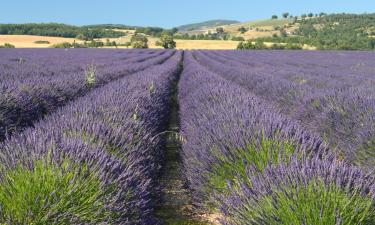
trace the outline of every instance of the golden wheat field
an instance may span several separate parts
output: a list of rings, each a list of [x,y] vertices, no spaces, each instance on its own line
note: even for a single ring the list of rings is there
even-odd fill
[[[17,48],[47,48],[54,44],[66,42],[72,43],[75,41],[78,43],[83,42],[73,38],[51,37],[40,36],[26,35],[0,35],[0,45],[7,43],[13,44]],[[209,40],[208,40],[175,40],[177,45],[176,49],[236,49],[238,42],[236,41]],[[115,41],[119,43],[124,43],[130,40],[130,36],[126,36],[118,38],[110,38],[109,41]],[[155,44],[158,39],[149,37],[149,48],[161,48]],[[36,44],[35,41],[47,41],[51,44]],[[105,42],[107,40],[105,39],[98,39]]]

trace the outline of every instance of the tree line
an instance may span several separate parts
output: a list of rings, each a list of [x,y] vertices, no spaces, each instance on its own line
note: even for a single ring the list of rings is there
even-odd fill
[[[39,24],[35,23],[31,23],[29,24],[0,24],[0,34],[7,35],[28,35],[51,36],[55,37],[76,38],[90,40],[97,38],[117,38],[125,35],[123,32],[115,31],[101,27],[96,27],[84,26],[82,27],[63,24],[53,23],[43,23]]]

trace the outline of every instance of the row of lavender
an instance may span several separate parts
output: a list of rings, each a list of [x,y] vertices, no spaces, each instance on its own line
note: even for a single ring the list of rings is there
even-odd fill
[[[200,58],[197,53],[185,52],[184,69],[180,83],[179,93],[183,156],[186,175],[196,198],[196,204],[214,212],[218,210],[224,215],[220,220],[224,224],[370,224],[375,221],[375,184],[374,176],[342,161],[326,147],[320,138],[304,129],[300,125],[281,115],[277,109],[252,93],[212,72],[197,62],[194,57]]]
[[[112,51],[106,50],[102,51],[94,50],[55,50],[54,49],[37,51],[33,50],[2,50],[0,58],[0,89],[1,93],[0,100],[0,140],[3,140],[6,136],[17,130],[22,130],[22,128],[32,125],[35,120],[63,105],[77,97],[86,94],[93,88],[101,86],[111,81],[161,63],[170,57],[174,53],[170,51]]]
[[[164,141],[158,134],[165,130],[168,122],[171,86],[179,69],[181,58],[181,52],[172,52],[173,56],[160,65],[156,65],[101,87],[59,109],[23,132],[14,134],[11,139],[2,143],[0,147],[0,222],[5,224],[154,224],[158,221],[153,217],[154,197],[154,187],[163,156]],[[157,57],[163,59],[164,55]]]
[[[375,166],[375,157],[374,153],[375,143],[375,75],[374,53],[365,52],[358,53],[324,52],[267,52],[237,52],[233,51],[223,52],[201,52],[194,52],[195,57],[206,67],[227,79],[236,83],[263,99],[273,104],[285,114],[296,120],[305,127],[312,131],[318,133],[333,149],[338,149],[349,162],[371,169]]]

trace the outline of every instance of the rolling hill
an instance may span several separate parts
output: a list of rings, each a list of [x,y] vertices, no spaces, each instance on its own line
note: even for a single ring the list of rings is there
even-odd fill
[[[43,38],[41,36],[60,37],[62,42],[71,42],[71,39],[80,39],[81,35],[89,40],[93,39],[106,42],[106,38],[114,41],[120,45],[130,41],[131,36],[136,32],[145,35],[149,40],[149,46],[153,48],[163,32],[167,31],[173,33],[179,49],[234,49],[240,41],[246,41],[262,43],[269,47],[276,43],[279,47],[287,44],[300,46],[305,49],[330,49],[353,50],[371,50],[375,49],[375,14],[346,14],[315,14],[309,17],[297,17],[285,19],[268,19],[245,22],[241,22],[230,20],[213,20],[200,23],[190,24],[184,25],[177,28],[168,30],[156,27],[139,27],[117,24],[105,24],[82,26],[81,27],[69,25],[52,23],[48,24],[0,24],[0,44],[10,43],[18,47],[49,47],[49,45],[34,44],[34,41],[48,41],[53,44],[59,40]],[[222,31],[216,29],[220,27]]]
[[[241,23],[239,21],[231,20],[211,20],[209,21],[208,21],[197,23],[190,24],[184,25],[177,27],[177,28],[180,32],[196,30],[200,30],[214,27],[226,25]]]

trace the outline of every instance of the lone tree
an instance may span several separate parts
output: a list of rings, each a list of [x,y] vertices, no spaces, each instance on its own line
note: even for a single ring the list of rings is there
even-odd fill
[[[283,18],[288,18],[289,14],[290,13],[286,12],[282,14]]]
[[[308,13],[308,17],[311,18],[315,15],[312,13]]]
[[[218,27],[217,29],[216,27],[216,32],[219,34],[223,34],[224,33],[224,29],[222,27]]]
[[[248,31],[247,30],[247,29],[243,27],[241,27],[237,30],[242,34],[243,34]]]
[[[278,19],[278,16],[276,15],[272,15],[272,17],[270,18],[274,19]]]
[[[133,48],[141,48],[145,49],[148,48],[148,40],[146,36],[139,34],[134,34],[131,38],[131,44]]]
[[[157,46],[161,46],[165,49],[172,49],[176,48],[176,42],[174,41],[173,36],[167,33],[163,33],[161,36],[160,41],[159,40],[156,44]]]

